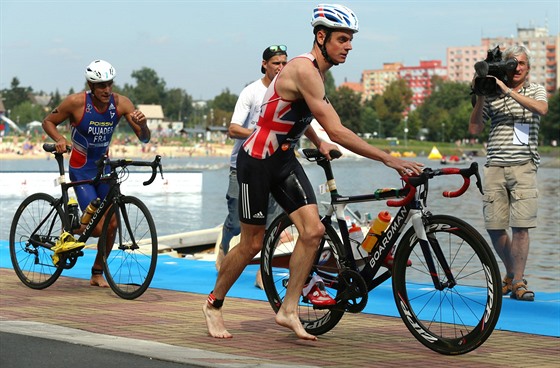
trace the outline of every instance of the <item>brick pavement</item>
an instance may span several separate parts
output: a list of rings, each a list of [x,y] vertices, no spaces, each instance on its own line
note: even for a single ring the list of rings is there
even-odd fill
[[[366,314],[346,314],[337,327],[314,342],[298,340],[292,333],[275,324],[273,311],[266,302],[228,297],[224,306],[227,328],[235,337],[222,341],[208,337],[201,310],[205,295],[150,288],[141,298],[131,301],[120,299],[109,289],[90,288],[88,280],[61,277],[54,285],[44,290],[32,290],[22,284],[11,269],[0,269],[0,321],[34,321],[102,334],[158,342],[178,347],[202,349],[207,352],[233,354],[231,360],[212,360],[212,354],[196,357],[190,363],[203,366],[251,366],[271,364],[301,365],[327,367],[438,367],[560,367],[560,338],[501,331],[497,331],[477,350],[461,356],[444,356],[427,349],[410,334],[400,319]]]

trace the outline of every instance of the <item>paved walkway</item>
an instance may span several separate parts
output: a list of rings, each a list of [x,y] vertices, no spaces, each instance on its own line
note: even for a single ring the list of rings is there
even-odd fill
[[[362,314],[346,314],[336,328],[313,342],[297,340],[291,332],[274,324],[274,315],[268,303],[244,299],[228,298],[224,306],[224,312],[229,331],[235,335],[233,339],[221,340],[208,337],[201,309],[206,295],[155,289],[150,289],[141,297],[133,301],[121,300],[109,289],[91,288],[87,280],[62,277],[52,286],[44,290],[32,290],[22,284],[11,269],[0,269],[0,331],[52,338],[100,348],[127,352],[180,363],[191,366],[214,367],[285,367],[289,366],[344,367],[447,367],[560,367],[560,339],[536,335],[497,331],[477,350],[461,356],[444,356],[431,351],[414,339],[400,319]]]

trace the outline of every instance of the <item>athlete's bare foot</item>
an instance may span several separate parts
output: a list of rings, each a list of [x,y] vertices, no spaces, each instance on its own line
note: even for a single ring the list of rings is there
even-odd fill
[[[221,309],[214,308],[209,306],[206,301],[202,307],[205,318],[209,335],[215,338],[220,338],[224,339],[233,337],[226,329],[224,323]]]
[[[90,283],[91,286],[96,286],[104,288],[108,288],[110,286],[104,278],[102,274],[95,274],[91,276]]]
[[[316,341],[317,337],[306,332],[301,323],[298,317],[295,313],[291,315],[285,314],[282,308],[281,308],[276,315],[275,319],[276,323],[284,327],[291,329],[300,339]]]

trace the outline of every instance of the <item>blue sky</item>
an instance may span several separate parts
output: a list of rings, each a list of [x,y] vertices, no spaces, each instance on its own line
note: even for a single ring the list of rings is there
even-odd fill
[[[77,91],[84,88],[83,70],[92,60],[100,58],[111,62],[117,70],[116,84],[134,83],[130,73],[143,67],[154,69],[170,88],[182,88],[195,99],[212,99],[226,88],[237,95],[245,85],[260,77],[260,61],[264,48],[272,44],[286,44],[291,57],[310,51],[314,40],[310,23],[312,8],[321,1],[254,1],[124,0],[116,1],[94,0],[0,0],[0,89],[9,88],[12,77],[18,77],[22,86],[30,86],[36,91],[65,93],[71,88]],[[360,20],[360,31],[355,37],[352,50],[346,63],[331,69],[338,85],[346,80],[358,82],[363,69],[380,69],[384,62],[402,62],[406,65],[418,65],[419,60],[441,59],[446,65],[446,47],[479,45],[481,37],[516,36],[517,27],[548,26],[551,34],[558,34],[560,22],[560,0],[539,1],[517,0],[458,1],[350,0],[338,2],[352,8]]]

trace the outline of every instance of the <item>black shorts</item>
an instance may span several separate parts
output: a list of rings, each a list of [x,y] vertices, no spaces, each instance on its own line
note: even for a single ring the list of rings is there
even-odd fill
[[[256,159],[248,155],[244,149],[239,149],[237,161],[237,175],[239,186],[239,220],[244,223],[258,225],[265,225],[269,202],[269,194],[271,194],[284,211],[289,214],[305,205],[318,203],[312,186],[300,163],[297,159],[293,150],[284,151],[279,150],[267,159]]]

